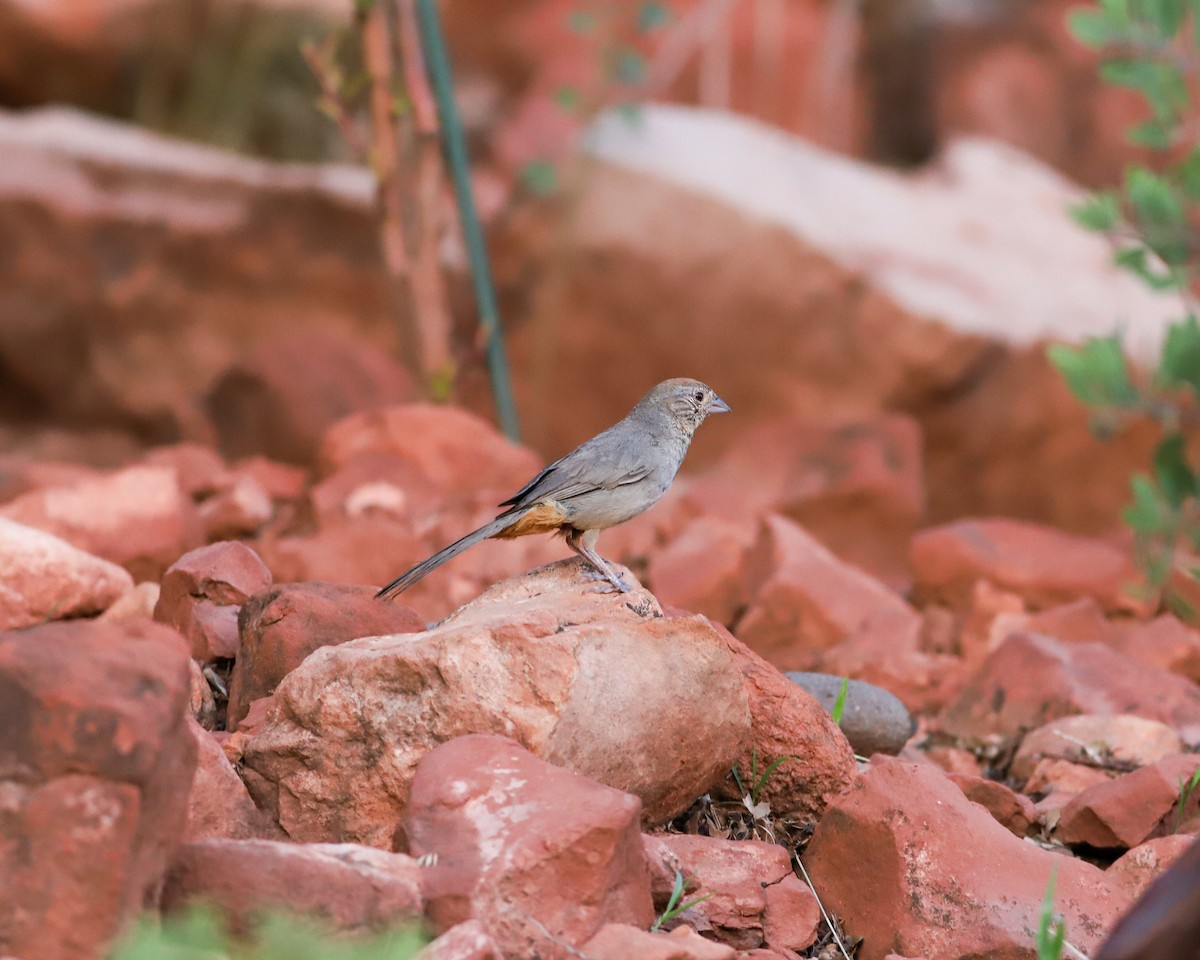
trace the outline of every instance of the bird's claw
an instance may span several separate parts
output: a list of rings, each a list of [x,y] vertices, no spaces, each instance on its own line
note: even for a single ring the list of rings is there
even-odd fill
[[[583,572],[584,579],[595,582],[597,587],[608,587],[613,589],[601,592],[629,593],[633,588],[619,575],[610,576],[602,571],[589,568]]]

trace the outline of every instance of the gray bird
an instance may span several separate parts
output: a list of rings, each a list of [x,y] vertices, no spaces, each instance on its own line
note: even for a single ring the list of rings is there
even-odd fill
[[[730,408],[711,388],[694,379],[680,378],[664,381],[653,388],[624,419],[545,468],[514,496],[499,505],[509,508],[487,524],[426,559],[380,590],[376,597],[387,598],[399,594],[438,567],[486,538],[506,539],[546,532],[562,532],[568,546],[588,563],[598,575],[623,593],[631,588],[594,549],[601,531],[624,522],[652,507],[669,488],[685,456],[696,429],[710,413],[729,412]]]

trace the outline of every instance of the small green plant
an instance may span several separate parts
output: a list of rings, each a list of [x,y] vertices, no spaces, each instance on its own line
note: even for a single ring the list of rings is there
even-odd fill
[[[847,697],[849,678],[845,676],[842,680],[840,688],[831,711],[831,715],[834,722],[840,726],[845,707]]]
[[[759,775],[757,763],[757,751],[755,746],[752,750],[751,766],[748,790],[742,779],[736,766],[731,769],[731,774],[744,799],[749,801],[748,806],[757,806],[759,802],[759,796],[763,788],[778,768],[786,761],[799,759],[794,756],[787,755],[777,758]]]
[[[1179,779],[1179,797],[1177,802],[1174,828],[1173,832],[1178,833],[1182,825],[1186,808],[1192,796],[1200,782],[1200,766],[1193,773],[1190,779],[1185,781],[1181,775]]]
[[[1150,471],[1132,478],[1132,499],[1123,516],[1135,535],[1137,557],[1150,595],[1160,594],[1180,616],[1196,616],[1169,583],[1181,549],[1200,553],[1200,483],[1187,451],[1185,429],[1195,423],[1200,392],[1200,325],[1192,292],[1200,282],[1200,245],[1193,225],[1200,222],[1200,145],[1194,142],[1200,113],[1189,92],[1186,77],[1200,70],[1200,4],[1194,0],[1101,0],[1100,5],[1072,11],[1069,25],[1079,41],[1102,52],[1101,76],[1109,83],[1136,91],[1145,101],[1148,117],[1129,131],[1129,139],[1155,153],[1157,170],[1142,164],[1130,165],[1119,188],[1095,193],[1071,212],[1079,225],[1105,235],[1113,248],[1114,261],[1154,289],[1177,291],[1186,303],[1187,314],[1169,326],[1157,370],[1135,378],[1125,357],[1119,336],[1096,338],[1078,347],[1052,346],[1047,353],[1077,398],[1092,410],[1094,424],[1110,431],[1132,417],[1148,417],[1161,424],[1162,434]]]
[[[651,932],[657,932],[664,924],[669,922],[687,910],[712,897],[712,892],[680,904],[686,883],[684,876],[680,871],[676,870],[672,892],[666,907],[654,922],[651,928]]]
[[[416,927],[388,931],[369,939],[349,939],[331,934],[313,921],[286,914],[269,914],[245,937],[233,937],[216,912],[203,908],[194,908],[179,916],[159,921],[154,917],[145,918],[115,947],[108,960],[409,960],[429,941]]]
[[[1053,909],[1056,880],[1056,869],[1053,869],[1048,880],[1041,911],[1036,943],[1038,960],[1060,960],[1065,944],[1065,925],[1062,915],[1056,914]]]

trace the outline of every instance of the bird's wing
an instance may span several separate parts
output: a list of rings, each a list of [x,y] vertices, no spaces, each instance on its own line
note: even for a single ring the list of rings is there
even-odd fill
[[[614,428],[599,435],[547,467],[516,494],[500,506],[522,507],[544,499],[565,500],[598,490],[611,489],[643,479],[651,472],[635,444],[627,443],[621,433]]]

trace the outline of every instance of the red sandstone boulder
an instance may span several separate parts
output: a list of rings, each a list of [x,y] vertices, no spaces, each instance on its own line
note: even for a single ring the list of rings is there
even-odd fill
[[[984,807],[996,821],[1018,837],[1025,837],[1039,818],[1033,802],[1027,797],[1014,791],[1001,783],[979,776],[948,773],[948,778],[960,788],[968,799]]]
[[[1132,899],[1139,897],[1151,883],[1189,848],[1196,840],[1195,836],[1188,834],[1171,834],[1148,840],[1131,849],[1115,861],[1106,871],[1108,877],[1122,886]]]
[[[255,807],[244,784],[215,738],[197,723],[190,720],[188,727],[196,743],[198,760],[188,799],[188,816],[183,839],[188,842],[209,839],[281,838],[281,830]]]
[[[1147,605],[1131,597],[1128,588],[1139,576],[1129,554],[1102,541],[1072,535],[1047,527],[1014,520],[996,519],[964,520],[923,531],[912,542],[911,561],[916,580],[915,591],[922,600],[963,605],[976,581],[983,579],[1002,589],[1017,593],[1035,608],[1043,608],[1091,596],[1107,610],[1117,612],[1142,611]]]
[[[500,960],[499,950],[481,922],[473,919],[456,925],[429,943],[416,954],[413,960]]]
[[[403,924],[415,924],[422,915],[421,868],[410,856],[349,844],[293,844],[260,839],[208,839],[185,843],[172,860],[163,893],[163,910],[176,913],[192,905],[207,904],[217,908],[237,930],[245,930],[262,911],[282,911],[315,916],[336,931],[354,934],[377,932]]]
[[[1027,780],[1038,762],[1049,757],[1121,769],[1144,766],[1184,750],[1179,734],[1164,723],[1130,715],[1097,715],[1081,714],[1059,718],[1026,734],[1010,765],[1011,776],[1022,781]]]
[[[0,739],[0,786],[5,813],[0,819],[0,876],[5,877],[0,906],[0,955],[61,960],[90,960],[104,955],[112,938],[158,895],[169,856],[182,837],[196,755],[195,742],[187,727],[188,674],[186,645],[172,629],[145,621],[117,624],[78,620],[0,634],[0,702],[4,731]]]
[[[642,589],[625,595],[605,592],[582,577],[582,563],[567,560],[500,583],[426,633],[365,638],[317,650],[279,684],[266,722],[248,742],[243,756],[244,774],[252,793],[295,840],[350,840],[388,846],[419,758],[439,743],[468,733],[498,733],[514,737],[542,758],[643,798],[647,821],[656,822],[678,813],[725,775],[743,751],[750,729],[750,710],[738,663],[715,628],[703,617],[664,618],[654,598]]]
[[[456,407],[427,404],[410,404],[354,414],[331,426],[321,439],[318,461],[322,476],[327,476],[359,454],[370,451],[390,453],[413,467],[448,498],[474,495],[484,485],[511,494],[524,485],[544,465],[535,453],[506,439],[483,419]]]
[[[80,550],[58,537],[26,525],[0,518],[0,630],[9,630],[55,619],[98,613],[106,609],[134,587],[129,573],[115,564]]]
[[[163,575],[161,592],[154,613],[155,619],[176,627],[190,643],[193,657],[202,661],[235,658],[238,652],[237,612],[250,596],[268,587],[271,582],[270,572],[251,548],[237,541],[225,541],[196,549],[179,558]]]
[[[643,837],[652,878],[655,910],[662,912],[667,906],[678,871],[687,881],[685,900],[709,897],[678,916],[671,926],[687,925],[703,935],[741,950],[749,950],[764,946],[801,951],[814,941],[821,914],[811,891],[793,872],[788,851],[782,846],[755,841],[734,841],[695,835],[665,834]]]
[[[744,553],[753,535],[749,526],[709,516],[700,516],[689,523],[677,537],[651,553],[647,576],[652,591],[663,604],[699,613],[729,627],[745,607],[747,599],[742,569]]]
[[[1170,831],[1185,823],[1200,810],[1200,794],[1189,796],[1187,805],[1180,807],[1183,789],[1200,765],[1200,754],[1177,754],[1080,792],[1062,809],[1055,836],[1065,844],[1081,844],[1098,848],[1133,848],[1146,840],[1161,828]]]
[[[1200,687],[1181,677],[1128,658],[1099,643],[1064,643],[1038,634],[1018,633],[1010,635],[988,659],[939,718],[941,730],[959,737],[983,737],[993,734],[1008,736],[1070,714],[1131,714],[1166,723],[1187,740],[1200,739]]]
[[[933,767],[890,760],[867,769],[850,789],[832,802],[804,854],[804,862],[826,908],[840,917],[849,934],[864,938],[859,955],[864,960],[878,960],[897,950],[906,956],[1000,958],[1033,956],[1032,931],[1036,931],[1050,874],[1057,874],[1055,910],[1063,914],[1070,942],[1087,953],[1095,948],[1129,901],[1125,892],[1091,864],[1048,853],[1014,836]]]
[[[230,458],[261,454],[283,461],[306,465],[312,462],[326,429],[343,418],[359,411],[376,409],[411,399],[411,381],[402,364],[366,340],[326,326],[295,330],[263,337],[241,352],[235,361],[215,380],[207,398],[207,409],[218,433],[221,450]]]
[[[857,568],[842,562],[799,526],[780,516],[764,519],[757,540],[746,555],[745,572],[750,606],[736,626],[737,637],[780,669],[810,669],[819,666],[823,652],[855,637],[887,638],[889,646],[915,646],[921,625],[920,617],[899,596]]]
[[[686,497],[706,511],[731,520],[750,521],[775,512],[795,522],[836,555],[893,585],[908,581],[908,545],[924,515],[924,499],[921,432],[915,421],[902,414],[886,413],[877,417],[829,421],[765,419],[745,425],[714,467],[688,485]]]
[[[42,488],[26,493],[0,508],[0,516],[55,534],[82,550],[124,566],[137,579],[155,579],[181,554],[199,544],[201,534],[195,508],[181,487],[174,468],[155,466],[134,466],[101,477],[81,480],[69,485]]]
[[[541,760],[504,736],[465,736],[450,741],[424,755],[418,766],[402,822],[408,850],[412,855],[436,854],[437,861],[421,875],[429,919],[440,932],[472,918],[479,920],[505,955],[564,959],[608,923],[626,923],[645,928],[653,918],[649,875],[639,832],[641,805],[637,798]]]
[[[229,681],[228,726],[232,729],[245,716],[252,701],[272,694],[280,681],[318,647],[338,644],[360,637],[412,633],[424,630],[425,622],[403,604],[377,601],[374,588],[358,585],[310,582],[277,585],[254,595],[240,608],[238,655]]]
[[[628,924],[609,923],[604,925],[597,934],[585,943],[579,952],[592,960],[628,960],[635,957],[639,960],[734,960],[736,955],[733,948],[704,938],[688,926],[677,927],[669,933],[653,933]]]
[[[719,634],[738,665],[749,701],[750,736],[735,764],[744,780],[753,768],[763,772],[780,758],[789,758],[780,763],[758,793],[760,801],[769,803],[774,815],[815,823],[821,816],[829,799],[844,789],[854,778],[857,770],[850,744],[827,710],[813,697],[726,631],[718,627]],[[733,777],[728,775],[714,790],[723,797],[742,799]]]

